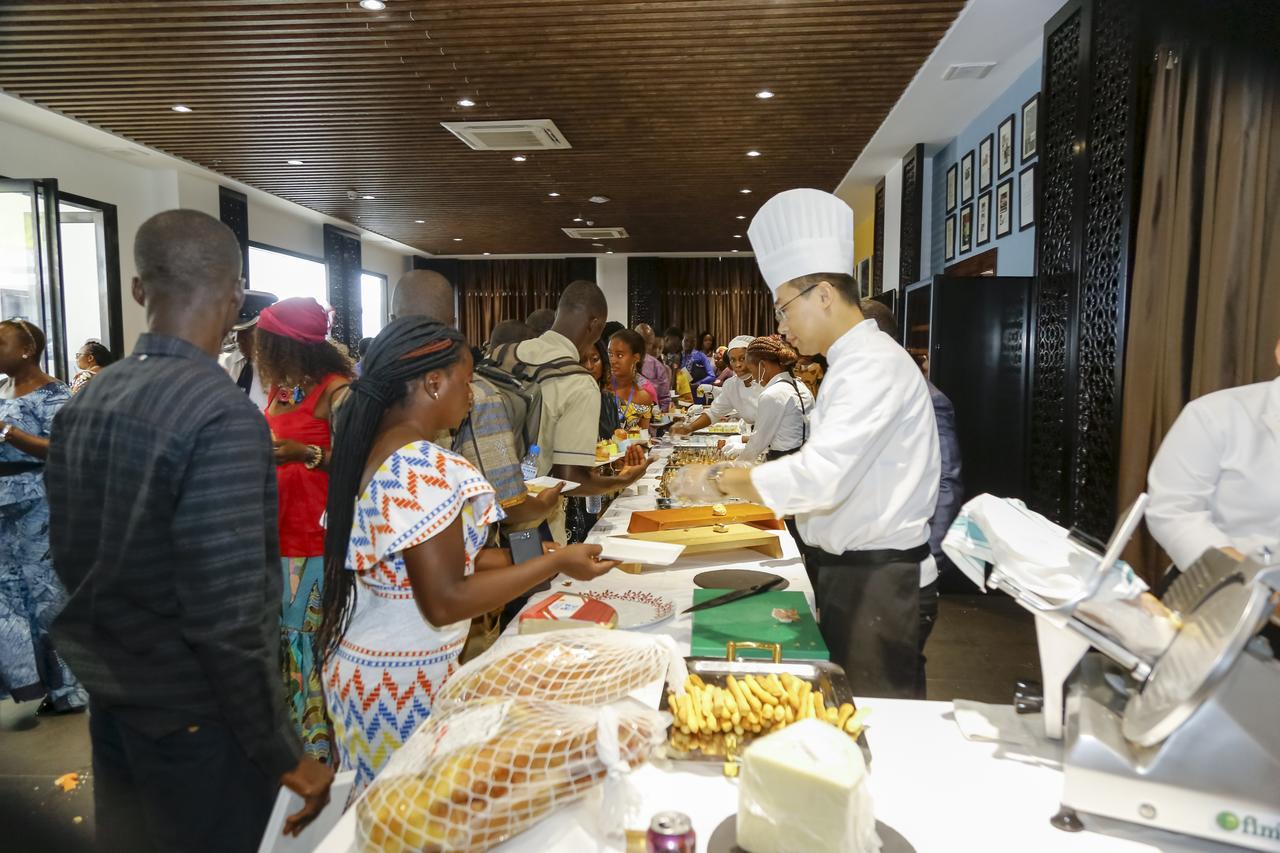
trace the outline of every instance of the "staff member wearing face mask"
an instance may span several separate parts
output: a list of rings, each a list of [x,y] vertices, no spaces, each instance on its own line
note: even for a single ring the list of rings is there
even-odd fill
[[[770,461],[798,452],[808,436],[809,414],[814,409],[814,400],[808,389],[794,378],[790,371],[797,359],[796,351],[779,339],[762,337],[754,340],[747,349],[747,364],[755,384],[763,389],[759,399],[755,427],[748,443],[738,456],[740,460],[753,461],[764,455]]]
[[[672,488],[677,496],[699,499],[723,494],[765,504],[779,515],[794,514],[802,540],[821,550],[816,591],[821,630],[833,660],[845,668],[857,695],[908,698],[919,696],[923,660],[918,649],[921,563],[932,560],[927,542],[938,490],[940,455],[932,404],[921,373],[905,350],[861,314],[853,274],[853,213],[846,203],[830,194],[810,188],[779,193],[760,209],[747,232],[765,280],[773,292],[780,331],[799,352],[825,355],[830,366],[811,416],[809,438],[797,453],[751,468],[686,466]]]
[[[728,416],[735,411],[748,423],[755,424],[758,402],[762,389],[761,385],[752,381],[751,373],[747,366],[747,348],[754,338],[745,334],[733,339],[728,346],[729,364],[735,374],[725,381],[716,394],[708,410],[687,423],[673,427],[672,432],[676,434],[687,434],[706,427]]]

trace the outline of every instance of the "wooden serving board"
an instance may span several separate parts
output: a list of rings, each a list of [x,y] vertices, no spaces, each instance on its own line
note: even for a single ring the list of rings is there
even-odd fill
[[[781,558],[783,554],[782,543],[777,534],[741,523],[724,525],[722,533],[714,526],[654,531],[628,534],[625,538],[682,545],[685,549],[683,555],[716,552],[737,549],[751,549],[773,558]]]
[[[710,505],[635,512],[631,515],[628,530],[632,533],[640,533],[711,526],[719,524],[746,524],[762,529],[783,529],[785,525],[768,508],[754,504],[725,504],[726,515],[716,516]]]

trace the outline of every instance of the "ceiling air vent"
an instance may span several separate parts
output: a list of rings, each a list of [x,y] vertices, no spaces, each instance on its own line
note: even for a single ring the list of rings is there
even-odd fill
[[[593,241],[628,238],[629,236],[625,228],[563,228],[564,233],[573,238]]]
[[[977,62],[973,63],[959,63],[950,65],[944,72],[942,76],[943,80],[981,79],[987,76],[995,66],[996,62]]]
[[[551,119],[512,121],[441,122],[443,126],[474,150],[495,151],[529,151],[572,148]]]

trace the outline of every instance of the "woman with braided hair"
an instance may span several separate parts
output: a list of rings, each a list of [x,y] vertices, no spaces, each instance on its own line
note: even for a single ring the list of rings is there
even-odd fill
[[[472,618],[495,609],[560,572],[587,581],[615,568],[617,562],[596,560],[600,546],[573,545],[513,566],[508,550],[483,548],[488,527],[503,518],[492,487],[466,459],[432,443],[430,438],[460,426],[471,406],[472,356],[458,330],[416,315],[393,320],[374,340],[345,402],[334,412],[336,444],[329,465],[323,618],[318,643],[323,660],[326,698],[342,767],[356,770],[356,795],[370,782],[391,755],[430,712],[433,697],[455,668]]]
[[[749,441],[738,457],[743,460],[754,461],[763,455],[770,461],[796,452],[808,438],[808,419],[814,405],[814,399],[808,388],[790,373],[798,358],[796,351],[778,337],[758,337],[746,347],[747,366],[755,383],[761,387],[753,431]]]

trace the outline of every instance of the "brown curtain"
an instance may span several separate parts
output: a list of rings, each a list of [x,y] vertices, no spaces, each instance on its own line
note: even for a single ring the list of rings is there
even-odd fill
[[[1125,507],[1146,487],[1147,470],[1167,431],[1187,401],[1218,389],[1272,379],[1278,374],[1273,350],[1280,332],[1280,83],[1275,72],[1245,52],[1216,47],[1187,47],[1185,42],[1159,50],[1146,142],[1128,328],[1118,504]],[[1149,581],[1168,565],[1168,559],[1145,531],[1125,555]]]
[[[502,259],[498,260],[465,260],[459,262],[458,284],[459,300],[459,327],[471,345],[480,346],[486,343],[494,326],[501,321],[511,319],[524,320],[531,311],[543,308],[555,308],[560,295],[569,282],[569,265],[567,259]]]
[[[754,258],[658,258],[656,278],[659,295],[659,318],[665,326],[675,325],[685,330],[712,331],[719,345],[726,345],[732,338],[742,334],[765,335],[775,332],[772,295],[761,277]]]

